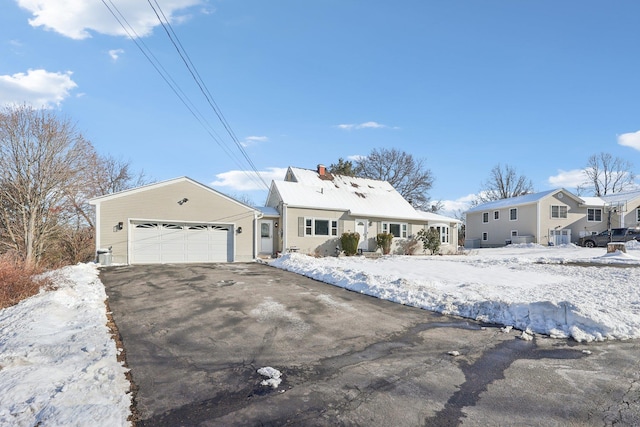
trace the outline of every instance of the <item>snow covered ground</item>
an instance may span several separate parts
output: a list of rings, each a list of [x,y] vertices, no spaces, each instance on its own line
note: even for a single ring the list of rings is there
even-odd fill
[[[93,264],[84,264],[58,270],[53,275],[57,290],[41,293],[18,304],[0,311],[0,426],[127,426],[131,402],[125,368],[117,360],[117,349],[108,329],[105,304],[106,296],[105,289],[98,277],[98,268]]]
[[[361,257],[314,258],[298,254],[289,254],[272,261],[271,265],[366,294],[443,313],[453,314],[558,337],[572,337],[580,341],[640,338],[640,243],[627,243],[627,253],[606,254],[606,249],[587,249],[574,246],[546,247],[535,245],[512,245],[505,248],[471,250],[466,255],[446,256],[387,256],[374,260]],[[54,275],[58,290],[41,293],[12,307],[0,311],[0,426],[62,425],[67,426],[127,426],[131,402],[125,368],[117,360],[117,350],[106,324],[105,291],[95,264],[82,264],[58,270]],[[271,386],[277,386],[279,372],[267,367],[262,374],[273,380]],[[592,264],[597,266],[577,266],[572,263]]]
[[[511,245],[503,248],[467,250],[466,255],[434,256],[386,256],[375,260],[362,257],[315,258],[299,254],[288,254],[271,262],[273,266],[298,273],[321,281],[383,299],[434,311],[513,327],[531,333],[539,333],[558,338],[570,337],[583,342],[617,339],[640,338],[640,243],[633,241],[626,244],[627,252],[606,253],[606,248],[585,248],[569,245],[550,247],[533,244]]]

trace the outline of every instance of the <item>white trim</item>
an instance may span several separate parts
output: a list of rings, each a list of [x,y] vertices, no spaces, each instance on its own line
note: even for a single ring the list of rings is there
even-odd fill
[[[335,218],[315,217],[308,217],[306,216],[302,218],[304,222],[303,237],[338,237],[339,227],[339,219]],[[328,221],[328,234],[315,234],[316,226],[316,221]],[[311,222],[311,232],[309,235],[307,232],[307,222],[309,219]],[[335,227],[332,226],[335,221]],[[335,234],[332,233],[335,228]]]
[[[96,220],[94,225],[95,229],[94,231],[95,233],[95,243],[96,255],[98,250],[101,246],[101,212],[100,205],[96,205]]]
[[[587,208],[586,217],[587,222],[602,222],[603,218],[603,209],[601,208]],[[589,210],[594,211],[593,214],[594,219],[590,220],[589,217]],[[598,220],[595,219],[596,215],[595,216],[596,211],[600,211],[600,219]]]
[[[168,219],[158,219],[136,218],[128,218],[127,237],[127,264],[131,265],[133,250],[133,238],[134,223],[175,223],[188,225],[188,224],[225,226],[230,227],[232,235],[233,244],[231,260],[226,262],[236,262],[236,254],[237,244],[236,240],[237,234],[237,228],[235,223],[229,223],[205,221],[172,220]]]
[[[407,222],[385,221],[381,221],[381,228],[382,232],[390,233],[390,225],[392,224],[396,224],[400,226],[400,236],[395,236],[392,238],[408,238],[409,234],[408,231],[409,227]]]
[[[512,207],[510,208],[509,209],[509,221],[517,221],[518,219],[518,208],[516,207]],[[512,218],[512,214],[511,216],[512,211],[515,211],[515,218]]]
[[[149,184],[139,187],[101,196],[96,197],[89,200],[89,204],[96,206],[105,201],[132,195],[149,190],[160,188],[170,185],[183,182],[188,182],[221,197],[226,200],[246,208],[252,211],[256,211],[256,209],[230,197],[214,189],[185,176],[177,178],[171,179],[155,183]]]

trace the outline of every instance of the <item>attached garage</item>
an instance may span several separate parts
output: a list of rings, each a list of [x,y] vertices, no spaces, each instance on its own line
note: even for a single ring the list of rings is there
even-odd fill
[[[233,246],[233,226],[228,224],[209,224],[141,221],[132,221],[131,251],[130,264],[180,263],[219,262],[232,262],[234,253]]]
[[[260,211],[189,178],[182,177],[95,198],[89,202],[96,207],[96,252],[112,249],[112,263],[121,264],[205,263],[254,261],[258,252],[256,230],[257,222],[263,215]]]

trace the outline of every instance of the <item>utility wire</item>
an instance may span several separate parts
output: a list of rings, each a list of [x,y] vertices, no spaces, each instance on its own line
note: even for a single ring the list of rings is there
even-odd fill
[[[223,126],[251,168],[267,189],[270,187],[263,179],[259,173],[255,165],[238,139],[210,92],[197,70],[166,16],[157,1],[148,0],[148,2],[166,33],[198,87]]]
[[[208,134],[245,174],[259,186],[264,185],[269,188],[259,174],[254,168],[256,175],[260,177],[261,183],[256,182],[255,177],[244,170],[240,160],[234,152],[228,148],[221,138],[202,113],[198,109],[167,71],[153,54],[151,50],[144,42],[117,7],[112,0],[102,0],[102,2],[123,29],[128,36],[166,83]]]

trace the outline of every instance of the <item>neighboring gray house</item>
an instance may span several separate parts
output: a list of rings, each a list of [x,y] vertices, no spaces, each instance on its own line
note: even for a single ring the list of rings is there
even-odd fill
[[[533,242],[545,245],[550,244],[554,245],[578,242],[579,238],[589,234],[594,234],[610,228],[640,226],[640,191],[618,193],[601,197],[579,197],[564,189],[556,189],[543,192],[489,202],[473,207],[466,212],[466,232],[465,247],[493,247],[502,246],[508,243],[518,243]]]
[[[404,244],[421,229],[432,226],[441,232],[442,252],[456,252],[459,220],[416,211],[388,182],[362,178],[330,174],[321,164],[316,170],[288,167],[284,181],[272,181],[266,205],[279,211],[281,224],[278,234],[278,252],[284,252],[293,250],[312,255],[326,256],[334,254],[339,243],[339,237],[345,232],[358,232],[361,237],[359,249],[367,253],[376,250],[375,238],[378,233],[387,232],[395,235],[391,252],[402,253]]]

